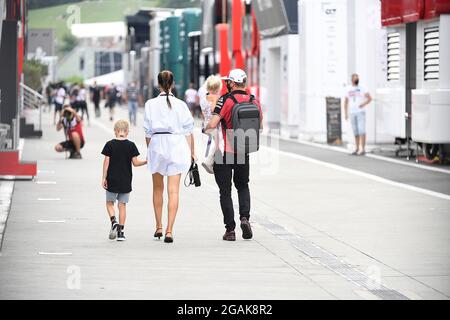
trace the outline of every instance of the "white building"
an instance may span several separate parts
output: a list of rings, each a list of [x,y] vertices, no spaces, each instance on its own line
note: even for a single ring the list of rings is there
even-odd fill
[[[79,40],[79,44],[61,60],[58,66],[58,79],[63,79],[73,76],[78,76],[87,79],[114,72],[122,69],[123,63],[123,54],[125,47],[126,26],[124,22],[109,22],[105,23],[72,24],[71,33]]]

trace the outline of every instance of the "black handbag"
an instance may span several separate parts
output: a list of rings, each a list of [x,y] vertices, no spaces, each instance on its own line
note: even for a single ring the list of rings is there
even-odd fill
[[[199,172],[197,163],[196,163],[193,159],[189,170],[187,174],[186,175],[184,182],[185,186],[188,187],[191,185],[195,185],[196,187],[200,187],[201,185],[200,175]],[[189,176],[189,183],[187,183],[187,179]]]

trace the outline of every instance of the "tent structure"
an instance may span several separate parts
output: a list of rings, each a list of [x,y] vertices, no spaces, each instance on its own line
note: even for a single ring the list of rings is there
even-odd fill
[[[122,68],[121,70],[95,77],[85,80],[85,85],[91,86],[95,82],[97,82],[97,85],[102,86],[111,85],[109,84],[114,83],[116,85],[123,85],[124,83],[124,71]]]

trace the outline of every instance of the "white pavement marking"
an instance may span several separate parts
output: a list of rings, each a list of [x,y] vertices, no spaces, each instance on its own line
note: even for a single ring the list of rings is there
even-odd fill
[[[415,163],[406,162],[401,160],[394,159],[378,155],[370,154],[365,153],[367,157],[394,163],[407,166],[414,167],[421,169],[447,174],[450,174],[450,170],[428,166],[423,165]]]
[[[272,152],[276,152],[282,155],[301,160],[312,163],[321,165],[326,167],[369,179],[378,182],[416,192],[442,199],[446,200],[450,200],[450,196],[446,194],[441,193],[401,183],[390,180],[371,174],[337,165],[326,162],[312,158],[270,148],[271,147],[261,146],[261,148]]]
[[[36,200],[41,201],[59,201],[62,199],[58,198],[39,198]]]
[[[43,173],[41,174],[55,174],[55,171],[53,170],[37,170],[37,173],[39,174]]]
[[[65,223],[65,220],[38,220],[39,223]]]
[[[430,171],[440,172],[441,173],[450,174],[450,170],[423,165],[416,163],[412,163],[404,161],[383,156],[366,153],[366,157],[375,159],[407,166],[413,167]],[[350,154],[350,151],[342,147],[325,145],[320,143],[297,140],[284,138],[277,135],[268,135],[266,136],[285,141],[292,142],[323,149],[330,150],[343,153]]]
[[[56,181],[36,181],[36,184],[56,184]]]
[[[72,255],[72,253],[70,252],[43,252],[39,251],[38,254],[41,255]]]

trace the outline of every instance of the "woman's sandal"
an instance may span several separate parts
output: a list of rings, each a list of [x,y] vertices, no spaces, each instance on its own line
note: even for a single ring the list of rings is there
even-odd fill
[[[170,231],[168,232],[166,232],[164,240],[165,243],[172,243],[173,241],[173,236],[168,236],[166,235],[169,234],[173,235],[172,234],[172,232]]]
[[[160,227],[157,227],[156,231],[155,231],[154,235],[155,239],[157,237],[159,239],[163,236],[162,229],[164,228]],[[161,230],[159,233],[158,230]]]

